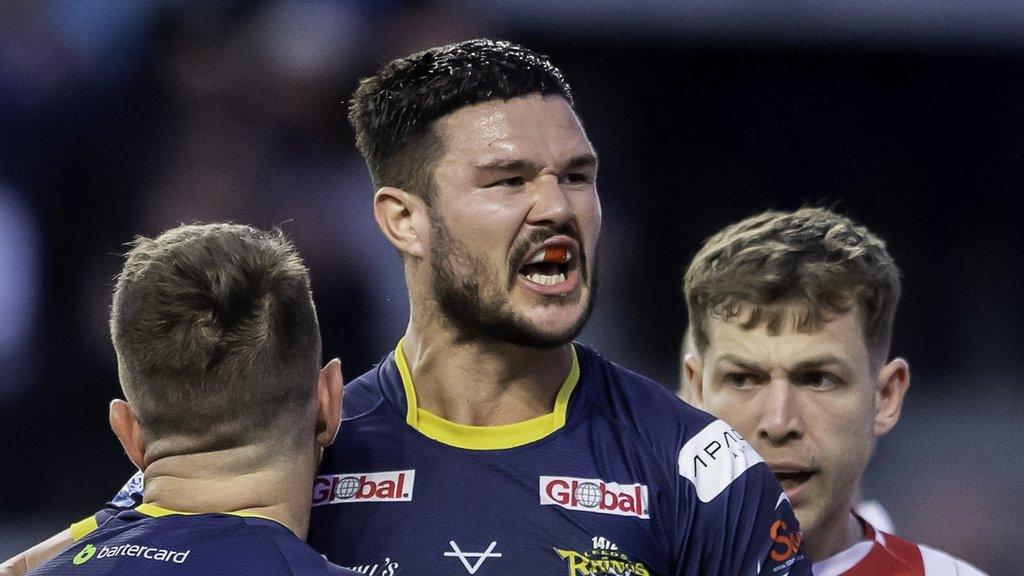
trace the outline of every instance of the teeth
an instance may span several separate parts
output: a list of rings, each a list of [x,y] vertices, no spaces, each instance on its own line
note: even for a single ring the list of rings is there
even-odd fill
[[[526,276],[530,281],[542,285],[549,286],[558,284],[566,280],[565,274],[561,273],[554,275],[546,275],[536,273]]]
[[[526,264],[535,264],[545,262],[563,264],[567,262],[571,259],[571,254],[565,247],[559,246],[554,246],[537,252]]]

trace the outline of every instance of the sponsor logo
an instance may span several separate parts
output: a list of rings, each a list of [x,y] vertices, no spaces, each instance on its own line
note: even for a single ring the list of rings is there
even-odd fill
[[[649,576],[652,572],[643,562],[633,559],[619,550],[618,546],[603,537],[593,537],[591,550],[583,552],[555,548],[554,550],[562,560],[566,562],[568,569],[568,576]]]
[[[88,544],[73,558],[72,563],[75,565],[79,565],[84,563],[91,559],[96,552],[96,548],[92,544]]]
[[[540,504],[559,506],[566,509],[636,517],[649,520],[648,501],[648,489],[646,485],[638,484],[621,484],[594,479],[548,476],[541,476],[539,480]]]
[[[170,550],[130,544],[125,544],[117,546],[105,546],[97,550],[92,544],[87,544],[72,560],[73,565],[81,565],[93,558],[98,559],[110,557],[124,556],[140,558],[148,560],[167,562],[178,564],[185,563],[191,550],[180,551]]]
[[[352,566],[346,568],[366,576],[394,576],[399,571],[399,562],[393,560],[389,557],[385,557],[382,562]]]
[[[688,479],[694,485],[699,499],[703,502],[709,502],[721,493],[737,478],[750,468],[763,460],[738,433],[722,420],[716,420],[686,442],[680,451],[678,459],[678,470],[680,475]]]
[[[777,518],[770,528],[769,535],[771,539],[774,543],[770,553],[772,560],[782,563],[792,559],[800,550],[802,539],[802,534],[798,531],[791,531],[785,521]]]
[[[358,502],[406,502],[412,500],[415,474],[415,470],[404,470],[369,473],[356,473],[337,475],[327,475],[317,476],[314,483],[312,497],[312,506]]]
[[[502,554],[493,551],[496,546],[496,541],[492,541],[484,552],[479,553],[475,552],[463,552],[454,540],[449,542],[452,550],[444,552],[444,557],[457,557],[470,575],[475,574],[479,569],[485,560],[489,558],[501,558]],[[471,557],[474,561],[471,565],[470,561]]]

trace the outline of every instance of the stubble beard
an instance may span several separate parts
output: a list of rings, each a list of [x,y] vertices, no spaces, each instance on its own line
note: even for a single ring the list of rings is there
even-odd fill
[[[510,344],[540,349],[553,349],[570,342],[582,329],[591,315],[597,292],[596,269],[589,287],[586,307],[574,324],[564,331],[553,333],[540,330],[531,322],[512,308],[505,295],[501,294],[499,287],[507,284],[510,290],[515,283],[519,268],[507,270],[508,278],[492,278],[488,273],[486,265],[474,256],[467,246],[455,239],[439,215],[433,215],[431,229],[431,287],[434,297],[447,323],[456,329],[458,341],[478,341]],[[581,252],[580,281],[585,284],[591,275]],[[578,290],[574,294],[563,296],[561,303],[573,304],[583,297],[583,290]],[[517,267],[519,258],[513,258],[510,267]]]

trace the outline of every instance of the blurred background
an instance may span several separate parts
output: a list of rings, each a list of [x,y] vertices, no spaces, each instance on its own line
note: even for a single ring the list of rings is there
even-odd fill
[[[888,507],[899,534],[959,555],[993,574],[1019,573],[1020,518],[1024,517],[1024,423],[1024,89],[1024,10],[1013,0],[881,2],[648,2],[624,10],[620,2],[529,0],[402,1],[384,0],[49,2],[10,0],[0,3],[0,556],[5,558],[97,509],[134,471],[107,427],[106,404],[120,393],[106,323],[112,283],[127,241],[187,222],[223,220],[282,228],[292,236],[311,269],[327,355],[341,357],[347,380],[360,375],[392,348],[406,325],[407,305],[399,260],[375,229],[370,210],[372,189],[345,118],[345,100],[361,78],[389,59],[439,44],[482,36],[513,40],[550,55],[574,86],[580,115],[601,156],[600,186],[606,222],[602,240],[601,302],[581,341],[672,388],[678,381],[678,348],[685,321],[680,275],[703,239],[728,223],[764,209],[827,203],[885,236],[905,275],[905,297],[898,315],[894,351],[911,362],[914,377],[902,422],[880,445],[865,483],[865,494]]]

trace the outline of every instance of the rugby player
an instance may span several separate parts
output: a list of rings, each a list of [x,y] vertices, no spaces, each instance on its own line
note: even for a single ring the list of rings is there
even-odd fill
[[[878,439],[888,433],[898,421],[911,375],[906,360],[890,357],[890,342],[900,289],[900,273],[884,242],[866,228],[825,208],[806,208],[793,212],[765,212],[732,225],[709,237],[686,271],[684,288],[695,351],[683,361],[687,400],[730,423],[751,443],[781,481],[804,531],[804,550],[814,560],[814,575],[883,576],[901,574],[970,576],[981,574],[977,569],[944,553],[883,532],[853,511],[863,474]]]
[[[405,335],[379,365],[347,386],[344,408],[344,449],[328,449],[313,488],[309,542],[333,561],[366,574],[389,576],[399,571],[426,574],[667,575],[809,574],[797,522],[785,496],[766,465],[727,424],[676,400],[664,387],[608,361],[572,340],[588,319],[594,297],[595,266],[601,211],[596,188],[598,158],[577,117],[568,83],[546,57],[510,43],[475,40],[436,48],[393,61],[360,84],[351,101],[350,118],[374,182],[373,213],[382,232],[402,258],[412,314]]]
[[[115,289],[109,322],[125,399],[110,404],[110,425],[131,461],[146,475],[143,503],[106,519],[102,525],[62,554],[30,571],[30,575],[187,574],[343,575],[356,573],[328,563],[303,541],[308,528],[310,492],[322,449],[333,441],[340,422],[341,374],[337,359],[318,372],[321,343],[306,269],[291,245],[279,232],[269,233],[238,224],[182,225],[153,239],[138,238],[130,249]]]
[[[854,496],[854,504],[853,509],[858,516],[867,521],[876,529],[893,534],[895,533],[892,518],[882,504],[874,500],[863,500],[859,491]],[[693,404],[691,388],[686,383],[685,368],[686,370],[685,360],[688,356],[696,354],[696,350],[693,340],[693,328],[688,324],[682,339],[680,355],[680,363],[681,373],[680,384],[677,390],[677,396],[685,402]]]

